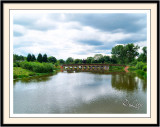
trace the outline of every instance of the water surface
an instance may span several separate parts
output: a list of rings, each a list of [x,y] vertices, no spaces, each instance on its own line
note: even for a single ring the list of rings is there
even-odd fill
[[[102,114],[112,114],[117,113],[115,114],[142,113],[146,113],[147,105],[146,107],[147,102],[146,97],[147,86],[146,80],[138,78],[135,74],[131,73],[121,72],[112,72],[94,71],[90,72],[80,71],[79,72],[75,71],[63,71],[65,72],[60,72],[55,75],[50,75],[33,78],[28,78],[21,80],[14,80],[13,97],[13,110],[15,114],[59,114],[63,113],[67,114],[89,114],[93,113]]]

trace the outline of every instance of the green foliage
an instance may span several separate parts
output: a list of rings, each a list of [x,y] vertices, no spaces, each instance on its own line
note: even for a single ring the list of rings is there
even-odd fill
[[[13,61],[15,62],[20,61],[24,61],[25,60],[24,56],[15,54],[13,54]]]
[[[35,72],[29,71],[30,70],[23,69],[20,67],[14,67],[13,70],[13,77],[14,79],[18,78],[22,78],[35,75]]]
[[[72,57],[68,57],[70,58],[67,58],[66,63],[68,64],[72,64],[74,60]]]
[[[30,53],[27,55],[27,60],[28,62],[31,61],[32,57]]]
[[[117,64],[118,62],[118,61],[115,55],[112,55],[111,62],[113,64]]]
[[[127,59],[126,57],[126,63],[131,63],[135,58],[135,57],[139,55],[138,50],[140,47],[138,45],[136,46],[133,44],[129,44],[125,45],[125,51]]]
[[[131,66],[127,69],[130,71],[134,71],[138,69],[137,68],[133,66]]]
[[[147,71],[147,65],[144,65],[142,69],[143,71]]]
[[[93,59],[93,57],[87,57],[86,63],[87,62],[89,64],[91,64]]]
[[[124,69],[124,67],[118,66],[110,66],[109,69],[109,71],[123,71]]]
[[[80,59],[75,59],[74,62],[75,64],[79,64],[80,63]]]
[[[59,64],[57,63],[55,63],[55,67],[58,67]]]
[[[136,68],[142,70],[145,65],[146,67],[146,64],[142,62],[138,62],[136,65]]]
[[[14,62],[13,65],[13,67],[20,67],[19,62]]]
[[[31,61],[35,61],[36,59],[35,55],[33,54],[32,53],[31,60]]]
[[[59,62],[60,64],[64,64],[66,62],[62,59],[60,59]]]
[[[42,55],[43,54],[39,53],[37,59],[37,61],[41,63],[43,59],[42,60]]]
[[[137,62],[136,58],[135,60],[134,60],[130,63],[128,64],[131,66],[136,66]]]
[[[111,63],[111,58],[108,56],[104,56],[103,59],[104,57],[104,62],[107,63]]]
[[[20,68],[21,66],[24,70],[25,69],[35,72],[40,73],[44,73],[53,72],[53,68],[54,70],[53,65],[54,64],[49,63],[45,63],[33,62],[21,62],[20,64]]]
[[[110,53],[112,53],[112,57],[114,60],[115,61],[116,61],[121,64],[123,64],[130,63],[134,61],[135,57],[139,55],[138,51],[139,47],[134,45],[135,44],[129,44],[125,45],[118,45],[112,48],[112,52]]]
[[[137,62],[136,66],[130,66],[128,70],[131,71],[135,71],[137,75],[141,77],[146,79],[147,77],[147,64],[142,62]]]
[[[51,56],[49,58],[48,56],[48,61],[51,63],[56,63],[57,61],[57,59],[55,57]]]
[[[100,63],[104,63],[104,59],[102,54],[97,54],[93,57],[94,61],[95,62]]]
[[[85,58],[84,60],[83,58],[82,63],[85,64],[86,62]]]
[[[143,47],[142,51],[143,49],[143,53],[140,54],[138,58],[138,61],[147,62],[147,47]]]
[[[136,70],[137,73],[141,75],[144,75],[145,72],[141,70]]]
[[[44,62],[47,62],[47,54],[44,54],[42,58],[43,63]]]

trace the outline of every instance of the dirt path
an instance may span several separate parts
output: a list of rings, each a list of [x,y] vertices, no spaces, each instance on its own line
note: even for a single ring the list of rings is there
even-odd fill
[[[127,72],[130,72],[128,70],[129,66],[126,66],[124,70]]]

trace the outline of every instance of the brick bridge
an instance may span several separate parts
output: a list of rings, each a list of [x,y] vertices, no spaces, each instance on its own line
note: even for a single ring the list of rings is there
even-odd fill
[[[62,68],[69,69],[83,69],[81,70],[88,69],[100,69],[109,70],[109,67],[112,66],[117,66],[126,67],[126,65],[114,64],[64,64],[60,67]]]

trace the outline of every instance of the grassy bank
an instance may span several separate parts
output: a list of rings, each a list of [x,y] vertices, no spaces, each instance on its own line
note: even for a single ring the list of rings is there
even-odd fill
[[[13,78],[16,79],[21,78],[25,78],[33,76],[40,76],[45,75],[52,74],[56,73],[56,71],[45,73],[38,73],[25,69],[24,69],[20,67],[14,67],[13,70]]]
[[[13,77],[14,79],[18,78],[22,78],[31,76],[35,76],[37,74],[34,72],[30,71],[26,69],[24,69],[20,67],[14,67],[13,70]]]
[[[110,66],[109,69],[110,72],[117,71],[124,71],[124,67],[118,66]]]
[[[135,65],[137,66],[130,66],[128,70],[132,72],[134,72],[138,75],[137,76],[141,77],[145,79],[147,79],[147,64],[142,62],[139,62]]]
[[[21,78],[33,76],[39,76],[48,74],[53,73],[57,72],[55,71],[58,70],[58,67],[53,67],[55,66],[51,63],[45,63],[33,62],[29,62],[26,61],[22,62],[14,63],[13,76],[14,79],[19,78]]]
[[[19,63],[20,67],[23,67],[21,68],[25,69],[38,73],[44,73],[53,72],[54,69],[53,64],[49,63],[45,63],[33,62],[28,62],[24,61],[26,62],[21,62]]]

